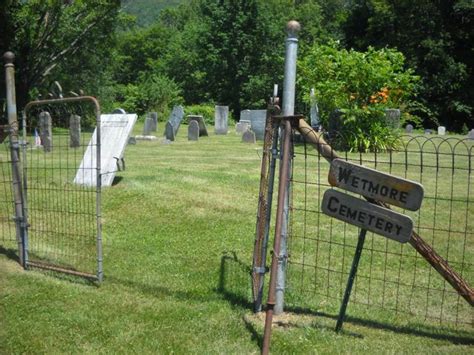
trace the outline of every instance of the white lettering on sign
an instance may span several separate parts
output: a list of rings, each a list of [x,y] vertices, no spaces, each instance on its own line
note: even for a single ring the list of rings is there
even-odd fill
[[[411,237],[413,226],[413,222],[410,217],[404,215],[394,211],[375,205],[368,202],[340,192],[332,189],[326,191],[323,198],[322,206],[322,210],[325,214],[343,221],[384,236],[402,243],[407,242]]]
[[[417,210],[420,208],[424,193],[422,185],[418,183],[387,174],[349,162],[340,159],[336,159],[332,161],[329,174],[329,183],[333,186],[339,187],[346,190],[357,193],[370,198],[411,210]]]

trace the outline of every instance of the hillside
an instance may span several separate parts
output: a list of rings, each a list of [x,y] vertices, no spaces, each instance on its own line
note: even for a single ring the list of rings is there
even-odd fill
[[[183,2],[183,0],[122,0],[122,8],[128,13],[136,16],[138,25],[145,27],[151,24],[158,16],[160,11],[165,8],[175,6]]]

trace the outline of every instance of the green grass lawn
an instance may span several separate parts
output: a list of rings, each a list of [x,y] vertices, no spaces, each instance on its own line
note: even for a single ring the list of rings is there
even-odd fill
[[[186,136],[187,126],[181,126],[177,141],[164,145],[160,141],[144,142],[128,146],[125,155],[127,170],[118,173],[118,183],[103,190],[104,282],[99,286],[80,280],[40,271],[23,271],[7,248],[0,252],[0,353],[229,353],[259,353],[263,329],[263,317],[252,313],[249,269],[251,264],[255,229],[257,201],[260,175],[261,144],[253,145],[243,144],[233,130],[226,136],[202,137],[199,142],[188,142]],[[337,306],[329,313],[313,311],[287,314],[280,318],[273,332],[271,350],[276,353],[473,353],[474,331],[470,326],[456,328],[422,321],[385,310],[369,309],[350,304],[348,311],[349,317],[341,334],[334,333]],[[142,126],[139,122],[135,128],[135,134],[140,134]],[[160,136],[164,127],[160,122]]]

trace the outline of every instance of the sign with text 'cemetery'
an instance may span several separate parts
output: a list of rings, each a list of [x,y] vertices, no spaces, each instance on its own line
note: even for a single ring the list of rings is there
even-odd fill
[[[355,225],[361,228],[384,236],[402,243],[406,243],[411,237],[413,226],[413,222],[410,217],[404,215],[394,211],[379,206],[338,191],[331,189],[324,193],[322,205],[322,210],[325,214],[348,223]]]
[[[331,163],[329,175],[329,183],[334,186],[380,201],[414,211],[420,208],[424,193],[423,188],[421,184],[384,173],[359,165],[339,159],[335,159]]]

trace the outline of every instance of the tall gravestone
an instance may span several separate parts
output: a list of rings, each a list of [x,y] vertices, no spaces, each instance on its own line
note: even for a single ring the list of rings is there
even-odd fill
[[[81,118],[80,116],[75,114],[71,114],[69,118],[69,128],[70,142],[70,146],[71,148],[75,148],[80,147],[81,143]]]
[[[264,139],[267,111],[265,110],[250,110],[249,109],[250,113],[249,117],[251,125],[251,129],[255,134],[256,139],[258,140],[262,140]]]
[[[208,136],[208,134],[207,127],[206,127],[204,119],[202,115],[189,115],[187,116],[189,124],[193,121],[195,121],[198,123],[199,129],[199,136]]]
[[[101,186],[111,186],[119,165],[123,158],[123,156],[129,137],[137,118],[137,114],[106,114],[100,116],[100,145],[101,149],[100,166]],[[85,152],[79,168],[74,179],[74,183],[81,185],[93,187],[97,185],[97,127]]]
[[[188,141],[198,141],[199,137],[199,131],[200,131],[198,122],[194,120],[193,120],[189,122],[188,129]]]
[[[216,134],[225,135],[228,133],[228,123],[229,107],[227,106],[215,106],[215,132]]]
[[[151,112],[147,115],[151,118],[152,122],[150,127],[150,131],[152,132],[156,132],[158,127],[158,116],[157,112]]]
[[[314,88],[312,88],[310,92],[310,104],[311,106],[310,111],[311,127],[315,129],[319,130],[320,126],[321,126],[319,114],[319,109],[318,107]]]
[[[181,122],[184,116],[184,111],[183,107],[180,105],[174,107],[171,113],[165,128],[165,138],[171,141],[174,141],[178,132]]]
[[[52,120],[50,115],[48,111],[44,111],[39,114],[39,133],[41,141],[41,143],[45,152],[50,152],[52,149]]]
[[[154,124],[153,119],[149,116],[148,115],[145,119],[144,125],[143,128],[143,135],[146,136],[150,135],[150,134],[152,131]]]

